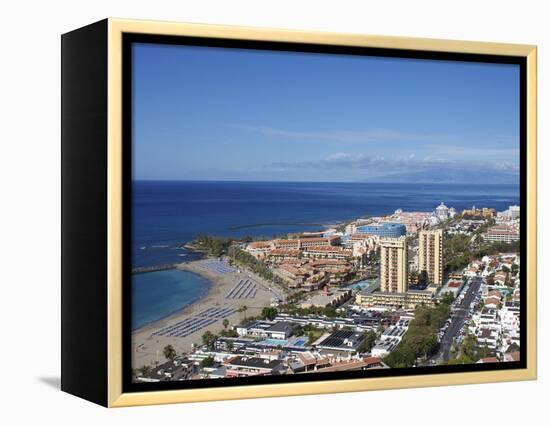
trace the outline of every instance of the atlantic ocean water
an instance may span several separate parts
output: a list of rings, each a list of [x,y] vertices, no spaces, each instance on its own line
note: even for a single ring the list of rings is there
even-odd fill
[[[374,183],[309,183],[287,182],[201,182],[179,181],[133,181],[133,222],[132,243],[133,267],[181,262],[195,259],[199,256],[181,247],[185,243],[191,241],[199,234],[230,237],[282,235],[286,233],[322,229],[322,225],[361,217],[389,214],[400,208],[406,211],[433,211],[441,202],[458,210],[475,206],[496,208],[499,212],[514,204],[519,204],[519,185],[505,185]],[[134,275],[132,281],[133,329],[163,317],[197,300],[209,285],[207,281],[188,272],[170,271]]]

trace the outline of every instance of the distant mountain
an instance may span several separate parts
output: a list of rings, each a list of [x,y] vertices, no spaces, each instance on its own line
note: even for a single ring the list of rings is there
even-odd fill
[[[408,183],[456,183],[499,184],[519,184],[519,172],[507,170],[483,169],[461,169],[445,167],[433,168],[426,170],[385,175],[367,179],[368,182]]]

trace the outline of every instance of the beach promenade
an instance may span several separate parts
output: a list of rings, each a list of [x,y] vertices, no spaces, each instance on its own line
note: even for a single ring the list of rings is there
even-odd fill
[[[275,289],[269,290],[269,284],[260,278],[248,272],[231,267],[224,262],[212,259],[203,259],[196,261],[179,264],[176,268],[198,274],[211,281],[212,285],[210,291],[205,297],[175,313],[167,317],[136,330],[132,334],[132,359],[133,368],[139,368],[145,365],[154,365],[165,361],[163,350],[166,345],[171,344],[178,353],[191,351],[192,344],[201,344],[203,334],[208,330],[214,333],[218,333],[224,329],[223,324],[225,318],[231,325],[240,323],[247,316],[258,316],[263,308],[270,305],[272,298],[281,296],[281,289]],[[242,310],[246,305],[246,311]]]

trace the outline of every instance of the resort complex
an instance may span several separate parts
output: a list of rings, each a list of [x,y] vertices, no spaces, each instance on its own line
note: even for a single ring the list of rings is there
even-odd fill
[[[177,264],[174,268],[193,272],[210,280],[213,286],[208,295],[180,312],[137,329],[133,334],[133,376],[135,381],[147,382],[335,372],[461,364],[512,362],[520,360],[520,213],[518,205],[500,213],[488,205],[459,211],[440,202],[430,211],[406,211],[399,209],[388,215],[360,218],[321,227],[316,231],[297,232],[265,238],[221,238],[201,236],[186,246],[205,255],[203,259]]]

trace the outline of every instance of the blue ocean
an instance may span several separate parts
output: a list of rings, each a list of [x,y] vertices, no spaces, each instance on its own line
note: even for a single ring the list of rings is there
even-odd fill
[[[431,211],[442,202],[459,210],[475,205],[504,210],[510,205],[519,203],[519,187],[515,185],[490,185],[371,183],[310,183],[288,182],[200,182],[178,181],[133,181],[133,266],[148,266],[192,260],[200,256],[180,247],[202,233],[217,236],[243,237],[248,235],[254,237],[279,235],[291,232],[322,229],[321,225],[364,216],[388,214],[400,209],[407,211]],[[133,275],[133,327],[136,328],[165,316],[193,302],[207,291],[209,282],[193,274],[177,270]]]

